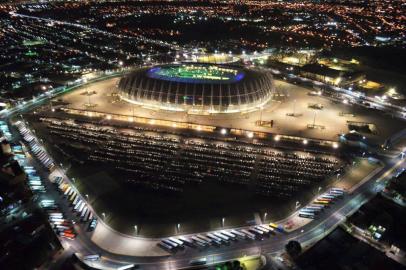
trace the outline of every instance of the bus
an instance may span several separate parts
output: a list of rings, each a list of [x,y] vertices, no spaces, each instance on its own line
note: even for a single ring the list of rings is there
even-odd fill
[[[70,186],[65,190],[64,194],[65,196],[69,193],[72,188]]]
[[[212,240],[202,235],[199,234],[195,236],[205,241],[210,244],[212,241]]]
[[[256,238],[256,235],[244,229],[242,229],[241,232],[243,233],[249,238],[253,240],[257,239]]]
[[[89,219],[91,213],[90,209],[89,211],[87,211],[86,215],[82,218],[81,219],[82,222],[87,222]]]
[[[78,200],[80,201],[76,203],[78,204],[75,205],[73,210],[76,211],[80,208],[82,204],[84,204],[82,200]]]
[[[95,218],[93,218],[89,224],[88,229],[88,231],[92,231],[96,228],[97,224],[97,219]]]
[[[173,249],[173,247],[169,245],[164,242],[163,243],[162,241],[158,243],[158,247],[159,246],[164,249],[170,251],[174,250]]]
[[[241,239],[245,239],[246,238],[246,234],[243,233],[235,230],[231,230],[231,233],[235,235],[239,238]]]
[[[88,207],[87,206],[85,207],[84,208],[80,214],[80,218],[83,219],[83,217],[87,214],[88,210]]]
[[[77,210],[79,215],[81,213],[86,206],[86,203],[83,202],[79,208]]]
[[[69,201],[72,203],[73,202],[77,195],[77,193],[75,192],[70,196]]]
[[[341,191],[331,190],[330,189],[329,194],[330,194],[337,197],[342,197],[344,194],[345,193]]]
[[[309,214],[318,215],[319,213],[318,211],[309,209],[301,209],[299,212],[299,214]]]
[[[193,241],[185,237],[181,236],[180,235],[179,240],[180,240],[184,243],[189,246],[194,246]]]
[[[328,199],[335,200],[336,198],[336,196],[327,194],[324,194],[320,197],[324,199]]]
[[[282,225],[279,225],[274,223],[270,223],[269,226],[274,229],[282,233],[286,233],[286,232]]]
[[[182,241],[173,237],[170,237],[169,240],[176,243],[180,246],[183,246],[184,244]]]
[[[72,204],[73,206],[77,206],[76,205],[80,199],[78,195],[77,195],[73,201]]]
[[[236,235],[231,233],[232,232],[224,231],[226,230],[222,231],[221,232],[221,233],[227,236],[231,239],[235,240],[236,239]]]
[[[323,205],[319,205],[311,204],[307,206],[306,207],[306,208],[317,209],[324,210],[324,206]]]
[[[256,227],[259,228],[268,233],[269,233],[273,232],[273,229],[268,226],[261,224]]]
[[[218,232],[214,232],[214,236],[215,235],[220,238],[224,241],[229,241],[230,240],[228,236],[227,238],[227,236],[222,234],[223,233]]]
[[[174,247],[172,248],[177,248],[178,246],[179,245],[174,242],[168,240],[168,239],[164,239],[160,241],[168,245]]]
[[[316,199],[319,201],[324,201],[328,203],[334,203],[334,200],[332,199],[326,198],[322,198],[320,197]]]
[[[84,260],[89,261],[96,261],[100,260],[100,255],[96,254],[94,255],[88,255],[83,257]]]
[[[330,203],[328,201],[320,200],[316,199],[318,200],[316,200],[312,203],[317,204],[328,206],[327,205]]]
[[[189,265],[194,266],[204,265],[208,262],[207,261],[206,257],[201,258],[192,260],[189,261]]]
[[[193,236],[190,238],[195,241],[197,243],[201,245],[206,246],[208,243],[207,242],[203,240],[198,238],[199,237]]]
[[[74,192],[73,188],[69,191],[68,196],[68,197],[72,196],[72,195],[75,191]]]
[[[213,241],[211,242],[219,246],[221,245],[221,240],[220,238],[216,236],[211,233],[208,233],[207,236],[209,238]]]
[[[299,217],[313,219],[315,219],[315,215],[310,213],[299,213]]]
[[[62,217],[63,216],[62,212],[49,212],[48,215],[51,216],[58,216]]]

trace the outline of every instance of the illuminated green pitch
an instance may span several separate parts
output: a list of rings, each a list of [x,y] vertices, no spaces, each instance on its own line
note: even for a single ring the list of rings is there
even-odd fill
[[[174,66],[169,66],[152,68],[148,73],[150,77],[168,80],[194,83],[199,82],[208,82],[212,81],[221,82],[230,82],[237,81],[241,80],[244,75],[242,72],[237,69],[212,65],[172,65]]]

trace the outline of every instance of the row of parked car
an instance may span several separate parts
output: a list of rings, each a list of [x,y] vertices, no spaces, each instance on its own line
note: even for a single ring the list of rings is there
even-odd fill
[[[41,178],[37,173],[37,172],[33,166],[24,166],[23,168],[27,176],[28,180],[28,186],[29,186],[33,193],[44,193],[46,192],[46,188],[43,183]]]
[[[331,188],[328,192],[324,193],[316,198],[312,203],[301,209],[300,209],[299,213],[299,217],[313,219],[317,218],[317,216],[325,210],[325,208],[329,207],[329,205],[334,203],[337,200],[343,197],[345,193],[344,189],[340,188]]]
[[[216,231],[188,236],[171,237],[161,240],[158,244],[160,247],[168,251],[173,252],[186,246],[201,249],[207,248],[211,246],[215,246],[228,245],[234,241],[243,240],[261,240],[265,237],[276,234],[276,232],[285,233],[284,229],[282,227],[272,223],[269,225],[258,225],[254,226],[244,229],[238,229]]]
[[[93,231],[97,224],[97,220],[94,216],[93,212],[89,207],[87,203],[81,196],[69,183],[65,181],[62,177],[58,176],[53,179],[53,182],[56,186],[58,190],[67,200],[69,204],[72,208],[72,211],[77,215],[80,222],[84,223],[88,223],[88,228],[87,226],[88,231]]]
[[[61,237],[67,238],[72,240],[76,237],[76,233],[73,227],[73,226],[72,222],[64,217],[64,215],[57,204],[56,204],[54,200],[44,199],[40,201],[40,205],[45,211],[48,217],[49,222],[51,226],[55,232],[57,234]]]
[[[25,123],[21,121],[17,121],[15,124],[24,141],[25,141],[33,154],[41,163],[43,166],[49,170],[53,170],[51,169],[55,166],[53,159],[48,154],[43,147],[38,141],[38,140],[32,133],[30,129],[26,127]]]

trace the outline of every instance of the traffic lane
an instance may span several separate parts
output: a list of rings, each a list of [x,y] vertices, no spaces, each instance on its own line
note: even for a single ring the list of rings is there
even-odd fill
[[[161,261],[166,265],[168,261],[172,261],[187,263],[191,257],[195,256],[199,257],[206,256],[211,256],[220,254],[224,257],[240,255],[251,250],[253,245],[261,249],[266,252],[272,252],[283,249],[286,242],[291,239],[298,239],[301,241],[306,241],[318,235],[319,224],[323,222],[325,227],[330,227],[342,221],[338,218],[334,219],[329,216],[337,213],[336,209],[345,204],[345,200],[341,200],[343,203],[337,203],[323,214],[319,218],[303,228],[304,234],[299,230],[286,235],[279,234],[275,236],[271,236],[270,239],[263,242],[245,242],[235,243],[229,246],[224,246],[220,248],[212,248],[206,251],[198,251],[194,249],[187,248],[184,252],[175,253],[170,259],[157,259],[145,258],[145,259],[121,256],[116,257],[116,259],[125,260],[129,260],[136,263],[147,263],[152,260],[156,262]],[[338,212],[338,217],[344,216],[354,208],[348,202],[347,207]],[[382,176],[385,170],[383,170],[373,178],[378,178]],[[370,185],[365,184],[359,188],[364,189],[370,188]],[[355,195],[361,191],[347,196],[357,196]]]
[[[296,239],[302,242],[306,242],[315,238],[320,237],[320,224],[323,223],[321,229],[325,230],[337,225],[342,221],[341,218],[354,209],[351,204],[352,200],[346,203],[343,201],[344,207],[340,208],[338,203],[335,207],[339,210],[330,209],[335,213],[325,213],[325,218],[320,217],[320,219],[314,221],[304,228],[304,232],[303,233],[299,230],[289,234],[285,235],[280,234],[270,238],[270,240],[262,242],[246,242],[241,245],[232,245],[216,249],[212,249],[202,252],[190,249],[184,252],[176,254],[168,259],[155,259],[147,258],[143,260],[137,258],[122,256],[113,256],[119,261],[129,261],[133,263],[142,265],[142,268],[147,269],[170,269],[182,267],[189,265],[189,261],[193,256],[200,257],[207,257],[212,258],[213,262],[224,260],[231,259],[245,255],[251,255],[250,252],[267,253],[272,253],[283,250],[286,242],[292,239]],[[361,186],[360,189],[370,189],[376,179],[382,177],[386,170],[382,170],[379,174],[370,181]],[[357,192],[350,196],[357,197]],[[366,185],[372,181],[372,185]],[[311,228],[309,231],[307,227]]]

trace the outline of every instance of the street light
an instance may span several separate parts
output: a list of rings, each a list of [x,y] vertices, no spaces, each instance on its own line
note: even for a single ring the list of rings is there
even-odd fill
[[[138,235],[138,229],[137,225],[134,225],[135,235]]]
[[[306,139],[304,139],[303,142],[304,145],[307,145],[308,144],[308,140]]]
[[[222,220],[222,227],[224,227],[225,223],[225,217],[223,217]]]

